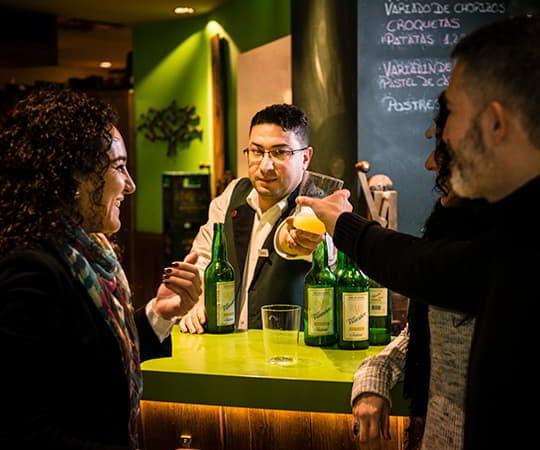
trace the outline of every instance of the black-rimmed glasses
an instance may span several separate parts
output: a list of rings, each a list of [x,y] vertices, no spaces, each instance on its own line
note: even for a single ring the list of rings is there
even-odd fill
[[[270,150],[266,150],[258,148],[247,148],[242,151],[247,157],[249,162],[258,163],[262,161],[265,154],[269,154],[270,158],[274,161],[284,162],[288,160],[294,153],[306,150],[308,147],[308,146],[298,149],[293,150],[284,148],[277,148]]]

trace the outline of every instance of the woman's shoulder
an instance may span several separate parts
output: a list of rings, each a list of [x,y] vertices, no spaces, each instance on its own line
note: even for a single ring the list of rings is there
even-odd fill
[[[74,298],[84,295],[82,284],[77,284],[66,263],[53,251],[45,249],[27,248],[12,251],[0,259],[0,301],[4,304],[11,303],[17,305],[17,311],[21,308],[28,308],[41,314],[45,314],[52,320],[57,320],[51,316],[64,317],[62,312],[66,305],[75,304]]]
[[[39,273],[47,276],[60,275],[66,272],[65,265],[58,255],[53,251],[43,248],[19,248],[11,251],[0,259],[0,277],[4,278],[6,276],[18,273]]]
[[[58,259],[57,255],[49,249],[38,247],[37,248],[31,247],[14,248],[8,253],[1,258],[0,261],[4,262],[7,261],[15,262],[16,261],[24,261],[40,263],[57,263]]]

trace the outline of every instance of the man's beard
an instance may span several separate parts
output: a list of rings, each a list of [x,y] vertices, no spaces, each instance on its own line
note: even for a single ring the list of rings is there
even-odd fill
[[[492,166],[493,162],[482,138],[478,116],[477,116],[459,144],[459,151],[457,151],[448,144],[448,148],[452,159],[450,170],[450,184],[454,192],[461,197],[468,198],[479,198],[485,196],[485,190],[482,188],[486,179],[488,169]]]

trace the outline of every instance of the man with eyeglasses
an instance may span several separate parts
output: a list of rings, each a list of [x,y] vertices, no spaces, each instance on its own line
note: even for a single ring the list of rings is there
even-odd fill
[[[249,145],[244,151],[248,164],[248,178],[233,180],[221,195],[211,202],[208,221],[200,230],[194,241],[192,250],[199,255],[196,265],[202,275],[210,259],[213,228],[213,222],[224,222],[229,260],[235,269],[236,289],[236,324],[238,329],[261,328],[260,307],[267,304],[280,303],[303,304],[303,285],[305,273],[310,269],[309,257],[284,259],[284,254],[276,252],[274,244],[276,229],[294,210],[299,185],[313,155],[313,150],[309,143],[309,128],[307,116],[295,106],[286,104],[270,105],[254,115],[251,122]],[[297,253],[310,254],[321,241],[323,236],[292,230],[289,249],[291,254]],[[180,322],[181,331],[189,333],[203,333],[206,319],[203,297],[199,302]]]

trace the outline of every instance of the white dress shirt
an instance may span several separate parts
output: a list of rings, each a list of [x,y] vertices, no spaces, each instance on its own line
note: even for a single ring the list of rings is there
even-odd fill
[[[237,329],[248,329],[248,290],[253,278],[254,272],[259,255],[259,251],[276,223],[287,206],[287,196],[263,213],[259,206],[259,198],[256,190],[252,189],[246,199],[247,204],[255,211],[254,219],[249,246],[242,279],[242,285],[240,291],[240,313]],[[223,193],[211,202],[209,210],[209,221],[201,227],[193,243],[192,249],[200,255],[196,264],[203,277],[204,270],[210,261],[213,232],[213,223],[218,222],[224,223],[227,210],[229,206],[232,194],[239,179],[234,179],[227,187]]]
[[[248,329],[248,291],[252,281],[260,250],[278,220],[287,206],[288,195],[263,213],[259,206],[259,197],[257,191],[253,188],[246,198],[246,202],[255,212],[251,236],[242,279],[242,284],[240,292],[240,313],[237,329]],[[204,275],[204,271],[211,259],[211,253],[214,223],[224,223],[234,188],[240,179],[234,179],[226,188],[223,193],[210,202],[208,222],[201,227],[193,242],[192,251],[196,251],[199,255],[196,264],[202,279]],[[169,335],[173,322],[161,318],[152,309],[152,301],[147,306],[146,311],[152,326],[162,341]],[[291,256],[279,250],[276,245],[279,228],[274,235],[274,247],[278,255],[286,259],[301,259],[311,262],[311,255],[303,256]],[[336,252],[331,238],[326,234],[326,240],[329,251],[329,261],[331,265],[336,261]],[[284,222],[279,226],[285,226]]]

